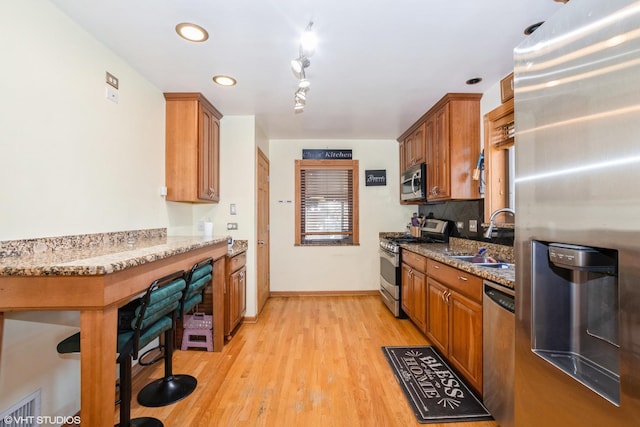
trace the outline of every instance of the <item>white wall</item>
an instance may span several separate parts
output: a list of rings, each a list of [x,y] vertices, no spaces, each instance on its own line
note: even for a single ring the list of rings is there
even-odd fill
[[[164,226],[167,222],[167,208],[158,191],[164,182],[164,101],[162,93],[106,48],[88,35],[46,0],[29,0],[17,2],[4,2],[0,22],[0,47],[3,57],[0,82],[0,128],[3,134],[0,149],[0,204],[0,240],[149,228]],[[119,104],[105,99],[105,74],[106,70],[120,78]]]
[[[347,291],[379,289],[379,260],[378,255],[379,231],[404,231],[412,212],[418,209],[399,205],[399,150],[397,140],[333,140],[329,141],[311,140],[294,141],[290,140],[271,140],[269,145],[271,197],[271,291]],[[353,159],[359,160],[360,234],[360,246],[294,247],[295,201],[294,159],[301,159],[302,148],[353,149]],[[387,186],[365,187],[364,172],[368,169],[386,169]]]
[[[484,93],[481,99],[480,109],[481,111],[481,125],[483,125],[483,119],[484,115],[501,105],[501,94],[500,81],[498,81],[485,92]],[[483,140],[484,136],[484,129],[481,134]]]

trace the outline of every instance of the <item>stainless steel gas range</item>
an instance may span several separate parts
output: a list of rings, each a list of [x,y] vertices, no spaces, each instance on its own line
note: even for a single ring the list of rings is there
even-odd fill
[[[422,233],[422,237],[414,237],[409,235],[399,236],[392,236],[380,239],[380,292],[382,300],[396,318],[407,318],[401,307],[401,256],[400,245],[404,243],[442,243],[447,242],[451,228],[446,220],[429,219],[424,222]]]

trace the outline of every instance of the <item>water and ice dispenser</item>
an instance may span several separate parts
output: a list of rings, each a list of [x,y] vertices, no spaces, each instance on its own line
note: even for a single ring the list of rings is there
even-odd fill
[[[620,404],[619,351],[618,254],[616,250],[549,242],[533,241],[532,297],[532,349],[534,353],[616,405]]]

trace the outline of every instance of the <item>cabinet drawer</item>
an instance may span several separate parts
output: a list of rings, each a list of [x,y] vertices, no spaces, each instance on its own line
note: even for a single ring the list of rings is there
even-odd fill
[[[229,259],[229,272],[233,272],[237,270],[246,264],[246,253],[242,253],[237,255]]]
[[[428,267],[427,274],[431,277],[446,285],[451,289],[456,291],[478,302],[482,302],[482,278],[439,262],[429,259],[427,263]]]
[[[423,272],[427,272],[427,258],[423,256],[403,249],[402,252],[402,262],[407,264],[417,270]]]

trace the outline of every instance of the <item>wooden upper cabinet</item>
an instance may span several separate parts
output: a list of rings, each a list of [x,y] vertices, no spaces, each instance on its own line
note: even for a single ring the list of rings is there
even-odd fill
[[[457,199],[475,199],[480,198],[478,182],[472,180],[472,175],[480,153],[480,99],[482,94],[449,93],[440,100],[398,139],[401,143],[401,151],[400,156],[406,158],[406,149],[407,139],[417,132],[423,135],[424,143],[423,160],[427,165],[427,201],[441,201]]]
[[[485,193],[484,217],[488,220],[492,212],[500,208],[509,207],[509,148],[514,146],[514,135],[515,131],[514,120],[514,102],[513,97],[484,116],[484,130],[485,134],[484,143],[485,177],[486,186]],[[507,220],[512,220],[512,216],[506,216]]]
[[[223,116],[201,93],[165,93],[166,107],[166,179],[167,193],[166,200],[172,201],[198,203],[207,203],[218,202],[220,197],[219,178],[220,148],[220,120]]]
[[[400,157],[404,160],[401,161],[401,172],[412,166],[426,161],[425,150],[425,127],[423,123],[401,142],[401,148],[402,152]]]
[[[446,200],[451,198],[450,172],[451,168],[450,157],[450,153],[449,130],[448,126],[449,120],[449,106],[447,103],[434,112],[428,119],[432,129],[427,146],[427,200]]]

